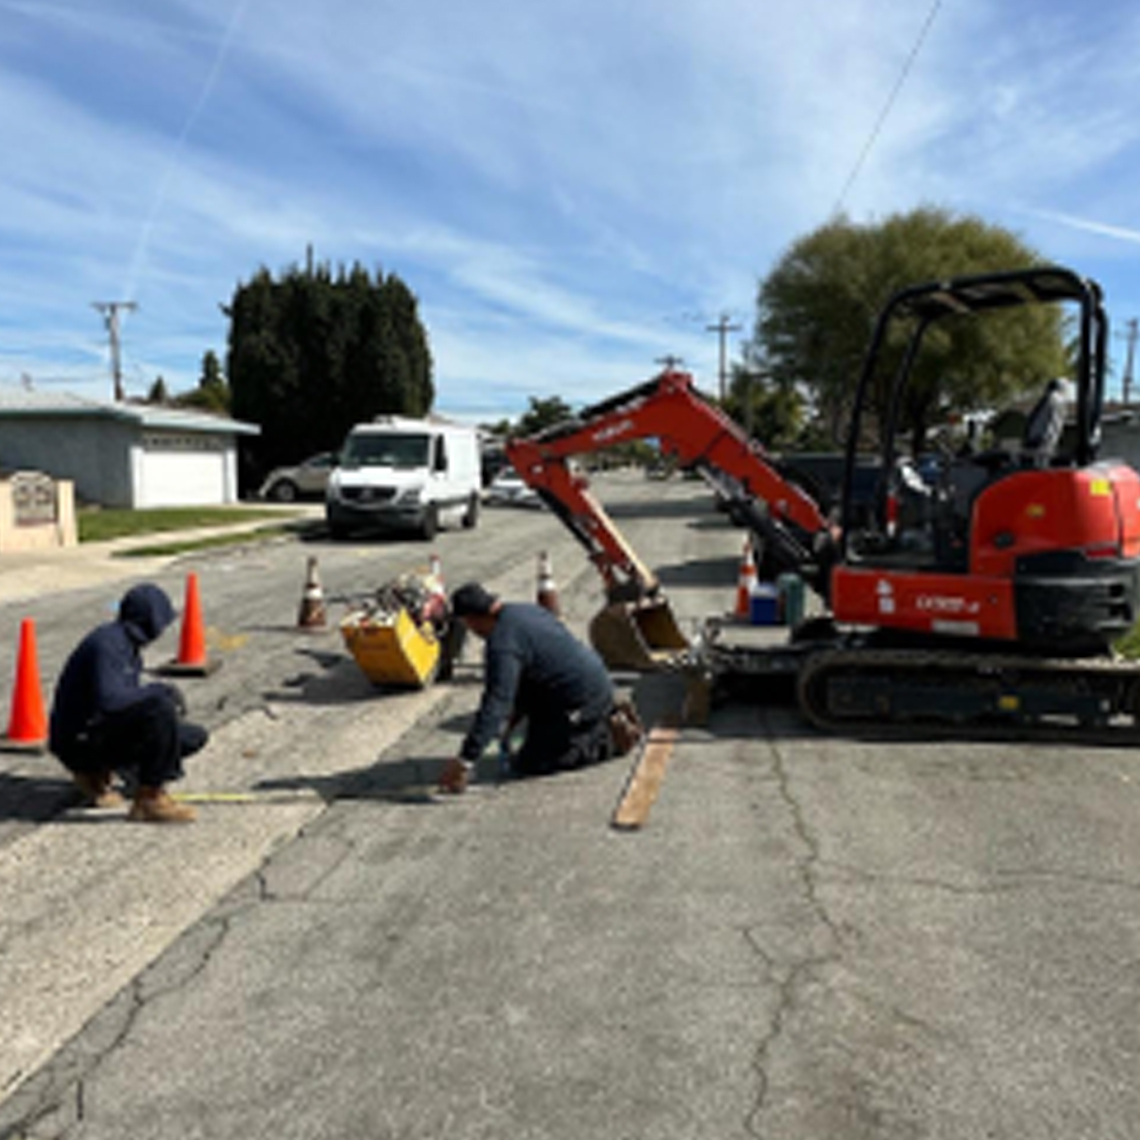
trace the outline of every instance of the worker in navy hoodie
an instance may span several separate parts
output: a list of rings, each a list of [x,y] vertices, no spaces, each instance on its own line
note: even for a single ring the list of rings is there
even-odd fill
[[[176,613],[167,594],[157,585],[146,583],[134,586],[121,598],[117,618],[90,631],[72,652],[57,682],[50,719],[50,748],[66,767],[89,803],[106,807],[122,799],[112,788],[114,772],[129,773],[136,790],[128,818],[143,822],[189,822],[196,816],[191,807],[173,801],[165,787],[183,774],[182,759],[202,749],[209,735],[203,727],[182,720],[185,709],[181,693],[172,685],[160,682],[142,683],[142,648],[157,639],[173,621]]]

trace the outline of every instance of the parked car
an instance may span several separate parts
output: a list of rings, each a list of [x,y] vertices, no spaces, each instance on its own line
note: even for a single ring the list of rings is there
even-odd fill
[[[493,505],[542,506],[542,501],[535,490],[525,483],[513,468],[505,468],[492,479],[485,492],[487,504]]]
[[[277,468],[270,472],[258,491],[258,498],[279,502],[292,502],[304,497],[324,498],[329,476],[337,461],[336,452],[323,452],[310,457],[298,465]]]

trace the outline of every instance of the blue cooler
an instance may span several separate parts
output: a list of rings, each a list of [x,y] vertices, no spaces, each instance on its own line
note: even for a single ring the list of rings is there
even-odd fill
[[[776,587],[769,583],[762,583],[757,585],[750,597],[750,622],[754,625],[777,625],[779,620],[779,599]]]

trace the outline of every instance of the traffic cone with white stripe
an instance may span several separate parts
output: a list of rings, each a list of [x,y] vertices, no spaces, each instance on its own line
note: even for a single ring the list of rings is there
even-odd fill
[[[751,539],[746,539],[744,544],[743,557],[739,572],[734,615],[739,618],[749,619],[751,612],[751,599],[757,585],[757,573]]]
[[[548,610],[556,616],[560,616],[560,603],[558,591],[553,575],[550,557],[548,552],[544,551],[539,554],[538,563],[536,598],[537,604]]]
[[[431,593],[446,596],[446,588],[440,556],[433,552],[429,558],[429,567],[427,584]]]
[[[297,627],[308,630],[325,628],[327,623],[327,614],[318,569],[318,559],[311,555],[308,560],[306,580],[299,609]]]

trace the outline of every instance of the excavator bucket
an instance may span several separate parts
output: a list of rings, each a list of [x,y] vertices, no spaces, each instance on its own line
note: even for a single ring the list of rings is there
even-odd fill
[[[609,668],[649,671],[663,668],[690,646],[679,627],[668,603],[660,598],[650,601],[612,603],[602,609],[592,620],[589,627],[590,642]]]

